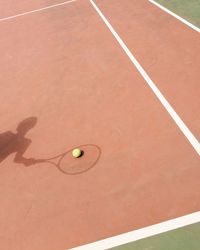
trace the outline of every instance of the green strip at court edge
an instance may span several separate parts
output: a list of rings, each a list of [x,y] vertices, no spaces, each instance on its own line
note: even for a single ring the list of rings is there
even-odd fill
[[[174,230],[154,236],[127,244],[117,247],[111,249],[114,250],[200,250],[200,223],[198,223],[178,229]]]
[[[200,0],[158,0],[154,1],[160,4],[186,20],[200,28]]]

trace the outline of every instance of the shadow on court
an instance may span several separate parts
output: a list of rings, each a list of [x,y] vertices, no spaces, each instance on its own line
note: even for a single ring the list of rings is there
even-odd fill
[[[36,126],[37,122],[37,117],[30,117],[20,122],[16,129],[16,133],[9,131],[4,132],[0,134],[0,163],[4,161],[10,154],[15,154],[14,158],[14,162],[17,163],[22,164],[26,166],[30,166],[37,163],[47,163],[57,167],[58,170],[64,174],[73,175],[80,174],[88,171],[95,166],[99,159],[101,154],[101,149],[96,145],[89,144],[80,146],[82,153],[81,157],[77,158],[78,159],[73,158],[71,153],[72,149],[51,158],[43,159],[25,158],[24,155],[26,151],[31,144],[32,143],[31,139],[27,138],[26,136],[29,131]],[[84,153],[87,152],[87,154]]]
[[[28,131],[35,127],[35,126],[37,122],[37,118],[35,117],[30,117],[20,122],[16,129],[17,132],[15,133],[11,131],[7,131],[0,134],[0,163],[4,161],[10,154],[15,154],[14,161],[15,163],[24,164],[25,166],[29,166],[36,163],[38,161],[32,158],[26,158],[23,156],[25,152],[28,148],[32,142],[29,138],[26,138],[26,133],[27,135]]]

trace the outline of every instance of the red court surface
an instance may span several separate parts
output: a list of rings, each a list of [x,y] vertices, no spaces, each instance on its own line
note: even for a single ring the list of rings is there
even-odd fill
[[[1,101],[0,112],[1,117],[0,132],[0,205],[0,244],[2,249],[17,250],[50,250],[67,249],[133,230],[200,210],[200,192],[199,188],[200,170],[199,154],[195,150],[134,66],[89,1],[82,0],[6,20],[3,18],[46,6],[43,1],[36,1],[30,5],[23,1],[10,8],[11,1],[7,2],[1,11],[0,32]],[[200,90],[196,80],[199,75],[196,66],[199,61],[198,52],[200,48],[198,43],[199,35],[176,21],[172,26],[177,25],[177,30],[171,37],[177,41],[181,37],[181,45],[176,44],[177,51],[170,46],[175,46],[174,40],[167,39],[166,31],[158,27],[159,19],[165,21],[169,17],[143,1],[125,1],[109,1],[97,1],[97,3],[132,51],[197,139],[200,135],[198,94]],[[94,166],[86,172],[75,175],[66,175],[50,163],[31,164],[34,160],[53,157],[80,145],[95,144],[101,151],[100,157]],[[128,15],[132,2],[139,13],[132,18]],[[96,154],[90,151],[91,162],[97,158]],[[188,47],[187,59],[182,53]],[[59,2],[47,1],[47,6]],[[181,58],[176,62],[176,52]],[[141,9],[148,14],[141,16]],[[79,160],[82,165],[84,159],[84,155]]]
[[[98,5],[102,11],[123,39],[128,47],[136,56],[139,61],[177,112],[193,132],[199,140],[200,138],[200,127],[199,123],[200,119],[200,89],[199,85],[200,73],[199,69],[200,61],[200,52],[199,33],[169,15],[145,0],[126,0],[122,1],[110,0],[97,0]]]

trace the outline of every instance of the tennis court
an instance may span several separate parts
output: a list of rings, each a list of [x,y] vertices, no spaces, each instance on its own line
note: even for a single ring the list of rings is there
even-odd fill
[[[0,245],[2,249],[16,250],[105,249],[164,249],[167,243],[176,249],[178,242],[195,250],[199,247],[200,197],[199,181],[200,177],[200,95],[199,78],[200,52],[198,14],[194,14],[195,20],[191,21],[192,15],[187,13],[187,9],[168,6],[163,1],[129,0],[74,0],[62,2],[57,0],[16,1],[8,0],[0,7],[0,16],[1,88],[0,95],[1,101],[0,112],[1,116],[0,135]],[[78,159],[72,159],[71,150],[78,147],[85,153]],[[63,158],[66,162],[67,170],[63,169]]]

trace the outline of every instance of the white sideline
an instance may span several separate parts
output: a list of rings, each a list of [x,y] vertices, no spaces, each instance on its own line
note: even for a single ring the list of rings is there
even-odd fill
[[[75,0],[68,0],[70,1],[66,1],[61,3],[56,4],[41,8],[26,12],[11,16],[2,18],[0,18],[0,22],[1,22],[12,19],[19,17],[20,17],[30,14],[37,12],[45,11],[46,10],[60,6],[71,3],[77,1]]]
[[[143,68],[123,41],[121,37],[120,37],[106,18],[94,2],[93,0],[90,0],[90,2],[94,8],[106,25],[110,31],[116,39],[133,64],[137,69],[146,82],[152,90],[159,100],[164,107],[170,115],[179,128],[188,140],[195,150],[200,157],[200,144],[198,141],[179,116],[166,99],[155,84],[151,79]]]
[[[200,213],[199,211],[197,212],[180,217],[163,222],[153,225],[136,230],[116,236],[84,245],[70,249],[71,250],[104,250],[108,249],[125,244],[139,240],[156,235],[180,228],[200,222]]]
[[[188,26],[194,30],[200,33],[200,28],[197,27],[193,24],[181,17],[168,9],[162,5],[158,3],[153,0],[149,0],[149,2],[155,5],[159,8],[172,16]]]

